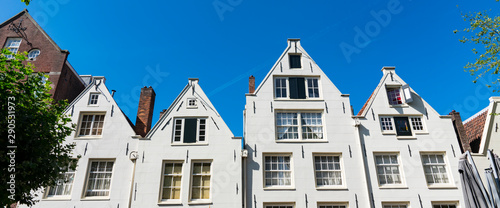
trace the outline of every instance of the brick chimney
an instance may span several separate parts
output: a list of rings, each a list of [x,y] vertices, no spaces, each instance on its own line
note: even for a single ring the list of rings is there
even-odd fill
[[[153,112],[154,108],[155,97],[156,95],[152,87],[150,85],[149,88],[145,86],[141,90],[140,98],[139,102],[137,115],[135,129],[136,134],[140,135],[144,137],[149,131],[151,129]]]
[[[249,78],[249,93],[252,94],[255,92],[255,78],[252,74]]]
[[[458,141],[460,144],[460,146],[462,153],[468,150],[468,151],[472,151],[471,150],[468,137],[467,137],[465,128],[461,119],[460,113],[454,110],[448,114],[451,115],[453,124]]]

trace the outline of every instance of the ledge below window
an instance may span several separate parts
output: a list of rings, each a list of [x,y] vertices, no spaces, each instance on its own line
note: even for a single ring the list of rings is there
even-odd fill
[[[109,201],[110,199],[109,197],[105,198],[95,197],[96,198],[92,197],[88,197],[84,198],[81,198],[81,201]]]
[[[390,105],[389,103],[389,107],[392,108],[407,108],[410,106],[407,104],[394,105]]]
[[[266,191],[274,190],[283,191],[294,191],[296,190],[295,187],[287,186],[285,187],[264,187],[263,190]]]
[[[206,143],[171,143],[171,146],[207,146],[210,144]]]
[[[274,140],[278,143],[328,143],[328,140],[324,139],[320,139],[314,140],[310,139],[312,140]]]
[[[158,202],[158,205],[161,205],[159,206],[164,205],[182,205],[182,201],[178,200],[174,200],[176,201],[162,201]]]
[[[197,200],[193,201],[189,201],[188,204],[191,205],[202,205],[207,204],[205,205],[210,205],[212,204],[212,200]]]
[[[386,186],[379,186],[379,189],[408,189],[408,187],[403,185],[396,185],[390,186],[392,185],[388,185]]]
[[[428,188],[431,189],[457,189],[459,188],[451,184],[444,184],[442,185],[428,185]]]
[[[71,201],[71,196],[66,196],[68,197],[47,197],[42,199],[42,201]]]
[[[345,186],[340,186],[338,187],[317,187],[315,188],[319,191],[324,190],[346,190],[344,191],[350,190]]]

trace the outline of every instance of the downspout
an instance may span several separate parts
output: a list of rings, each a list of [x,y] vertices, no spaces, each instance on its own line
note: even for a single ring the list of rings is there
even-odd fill
[[[246,142],[245,137],[246,139],[246,121],[245,123],[246,117],[246,108],[243,112],[244,116],[243,114],[244,121],[243,119],[243,136],[242,143],[243,147],[242,152],[242,181],[242,196],[243,208],[246,208],[247,206],[247,181],[247,157]]]
[[[133,190],[135,179],[135,174],[136,164],[137,158],[138,156],[136,151],[131,151],[129,155],[129,159],[133,161],[134,165],[133,167],[132,178],[130,189],[130,193],[129,198],[128,208],[131,208],[132,198],[134,190]]]

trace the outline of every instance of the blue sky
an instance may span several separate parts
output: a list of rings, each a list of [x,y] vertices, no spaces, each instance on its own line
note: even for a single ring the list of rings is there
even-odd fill
[[[0,23],[26,8],[61,48],[70,51],[69,61],[80,75],[92,74],[106,77],[108,88],[116,90],[115,98],[122,109],[135,123],[140,87],[153,86],[157,94],[153,122],[157,121],[161,110],[167,108],[192,77],[200,78],[200,84],[235,135],[242,136],[243,115],[249,75],[254,75],[259,84],[286,47],[286,38],[301,38],[302,45],[343,94],[349,94],[356,114],[375,88],[383,73],[379,70],[384,66],[396,66],[396,71],[406,82],[441,114],[447,114],[454,109],[460,112],[464,120],[488,105],[488,98],[500,94],[494,93],[480,82],[472,84],[473,79],[462,67],[475,58],[471,51],[474,45],[461,43],[457,41],[465,34],[453,34],[454,29],[460,30],[468,26],[459,13],[492,9],[491,13],[498,14],[500,5],[493,0],[424,1],[412,0],[394,0],[302,1],[220,0],[198,1],[191,0],[177,1],[87,1],[65,0],[35,0],[27,7],[18,0],[2,1],[0,12]],[[390,14],[379,20],[376,15]],[[359,31],[365,35],[365,39],[359,39]],[[486,77],[485,83],[494,77]]]

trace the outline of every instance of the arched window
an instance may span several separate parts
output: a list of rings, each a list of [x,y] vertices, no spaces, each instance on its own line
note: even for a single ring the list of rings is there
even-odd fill
[[[40,50],[38,49],[32,49],[28,54],[28,60],[34,61],[40,54]]]

